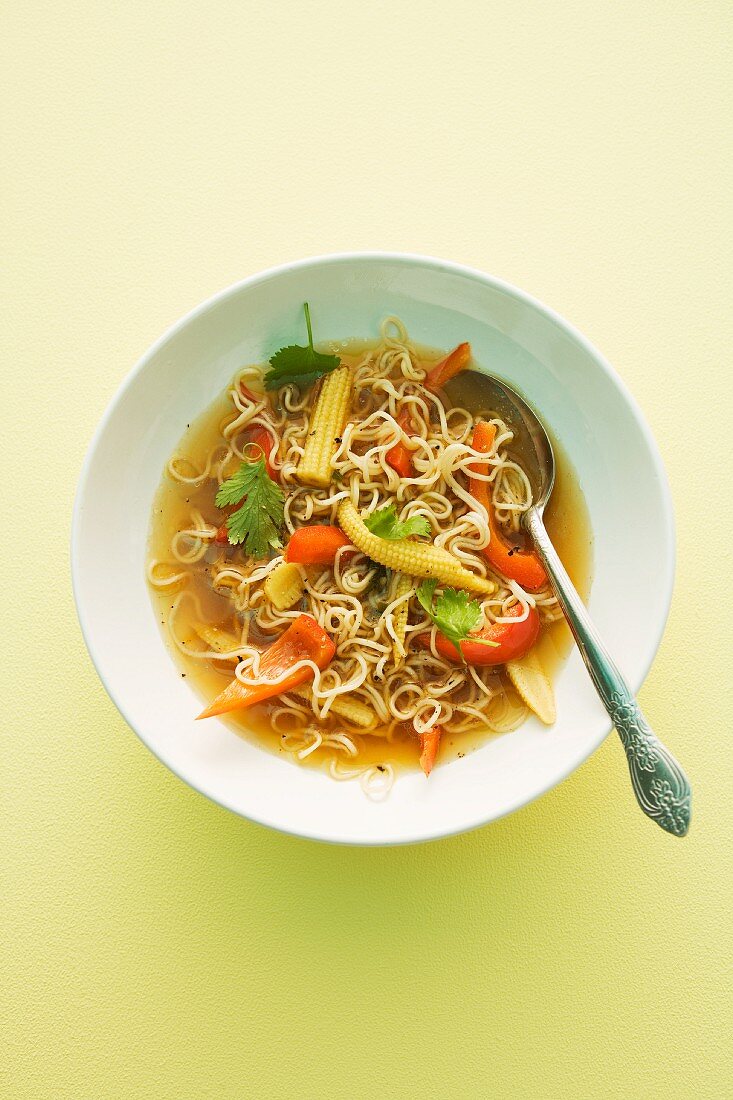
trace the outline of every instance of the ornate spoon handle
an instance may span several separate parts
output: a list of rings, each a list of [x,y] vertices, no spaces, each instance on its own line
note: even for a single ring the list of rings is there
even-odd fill
[[[691,791],[689,783],[680,765],[653,733],[635,699],[604,646],[583,605],[546,532],[540,512],[533,507],[528,511],[525,521],[596,689],[624,745],[635,795],[642,810],[663,829],[677,836],[684,836],[689,828],[691,812]]]

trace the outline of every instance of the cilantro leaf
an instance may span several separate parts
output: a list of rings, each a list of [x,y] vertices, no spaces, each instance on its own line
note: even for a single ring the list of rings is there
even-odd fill
[[[428,536],[432,533],[429,521],[423,516],[413,516],[403,521],[397,519],[396,509],[394,503],[388,503],[364,519],[365,524],[372,533],[383,539],[392,541],[406,538],[413,535]]]
[[[437,584],[436,580],[425,580],[417,590],[416,595],[421,605],[428,614],[439,631],[455,645],[463,658],[460,643],[465,640],[496,647],[499,643],[470,634],[481,618],[481,605],[478,601],[469,599],[467,593],[446,587],[435,602],[434,595]]]
[[[269,548],[278,549],[282,546],[279,535],[284,521],[284,493],[267,473],[265,457],[261,454],[257,460],[250,462],[242,462],[240,469],[220,486],[216,496],[216,505],[221,508],[241,503],[241,507],[228,517],[227,524],[228,537],[231,544],[241,544],[247,556],[262,558],[267,554]]]
[[[306,301],[304,308],[308,337],[308,346],[291,345],[280,349],[270,359],[270,366],[264,377],[264,383],[267,390],[276,389],[288,383],[297,383],[301,389],[307,389],[315,380],[337,368],[341,361],[339,356],[317,352],[314,348],[309,306]]]

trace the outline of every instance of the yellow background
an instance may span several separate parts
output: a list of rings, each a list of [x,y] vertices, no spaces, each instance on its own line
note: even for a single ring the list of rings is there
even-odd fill
[[[732,1094],[730,514],[732,287],[730,256],[730,6],[723,0],[613,0],[558,3],[484,0],[128,3],[7,4],[1,29],[4,126],[1,463],[3,748],[3,978],[9,1057],[1,1059],[4,1098],[463,1097],[721,1097]],[[677,508],[679,565],[671,622],[641,698],[650,719],[687,766],[696,793],[693,832],[679,842],[645,821],[635,808],[620,747],[613,739],[559,789],[509,819],[470,835],[410,850],[347,850],[287,839],[228,815],[167,773],[129,731],[105,695],[83,647],[70,594],[67,547],[74,485],[91,433],[119,382],[148,345],[177,317],[220,288],[266,266],[314,253],[361,248],[419,250],[478,266],[529,290],[576,324],[610,358],[641,402],[667,463]]]

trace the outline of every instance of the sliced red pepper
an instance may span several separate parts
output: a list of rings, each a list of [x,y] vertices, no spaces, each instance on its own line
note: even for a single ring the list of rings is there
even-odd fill
[[[271,464],[270,453],[276,438],[268,429],[261,425],[256,425],[245,431],[245,436],[247,444],[251,444],[259,447],[262,452],[265,459],[266,472],[273,481],[279,482],[279,471]]]
[[[313,525],[298,528],[290,537],[284,555],[285,561],[306,564],[324,565],[333,563],[337,552],[341,547],[351,545],[349,539],[339,527],[326,525]],[[342,557],[351,556],[346,554]]]
[[[493,568],[506,577],[514,580],[528,591],[537,591],[547,585],[547,576],[540,560],[535,551],[512,545],[507,539],[497,520],[487,481],[471,478],[469,487],[472,495],[487,511],[490,530],[490,543],[481,551]],[[480,420],[475,426],[471,445],[473,449],[482,453],[489,453],[493,447],[496,431],[495,425]],[[475,473],[484,473],[488,471],[486,464],[476,463],[471,467]]]
[[[540,626],[539,614],[536,609],[530,607],[527,618],[517,623],[494,623],[460,643],[460,649],[466,663],[478,667],[499,665],[524,656],[535,643],[539,634]],[[460,661],[461,657],[455,644],[439,632],[436,632],[435,649],[445,660]],[[422,633],[417,636],[417,641],[427,649],[430,645],[430,633]],[[508,616],[520,615],[522,608],[517,605],[508,612]],[[473,638],[498,643],[497,645],[485,645]]]
[[[228,528],[228,520],[218,527],[214,542],[217,545],[229,545]],[[229,509],[229,514],[231,514],[233,510]]]
[[[443,387],[446,382],[466,368],[471,360],[471,347],[469,343],[461,343],[443,359],[436,364],[427,375],[424,383],[425,387],[431,390],[437,390]]]
[[[438,752],[442,731],[441,727],[435,727],[432,729],[419,735],[419,739],[421,748],[420,765],[426,776],[430,774],[434,765]]]
[[[301,661],[306,659],[314,662],[320,670],[325,668],[334,656],[335,646],[331,639],[310,615],[300,614],[288,628],[262,655],[259,668],[262,682],[254,686],[248,686],[235,678],[228,686],[197,718],[204,718],[244,708],[281,694],[313,679],[313,670],[307,667],[300,668],[277,683],[268,683]]]
[[[239,388],[241,393],[244,398],[254,403],[259,403],[264,399],[264,395],[258,395],[247,386],[244,382],[240,381]]]
[[[255,444],[261,448],[265,456],[267,473],[274,480],[278,480],[278,473],[271,464],[269,454],[276,437],[262,425],[256,425],[245,431],[247,442]],[[258,395],[248,387],[245,383],[240,381],[239,387],[242,397],[256,404],[268,399],[266,395]]]
[[[385,456],[388,464],[403,478],[410,478],[414,476],[414,471],[411,451],[401,439],[394,447],[387,451]],[[398,425],[404,432],[409,433],[412,428],[412,420],[409,409],[402,409],[397,418]]]

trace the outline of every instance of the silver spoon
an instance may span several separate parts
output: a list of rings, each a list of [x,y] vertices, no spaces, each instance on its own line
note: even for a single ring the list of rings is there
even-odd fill
[[[555,458],[549,438],[539,419],[520,395],[497,379],[476,371],[466,371],[445,384],[445,391],[453,404],[467,409],[475,415],[498,415],[510,425],[515,434],[511,450],[528,476],[533,491],[533,504],[522,519],[532,539],[601,700],[624,745],[635,795],[642,810],[663,829],[677,836],[684,836],[689,828],[691,812],[691,788],[682,768],[651,730],[636,700],[604,646],[545,529],[542,515],[553,488],[555,477]]]

